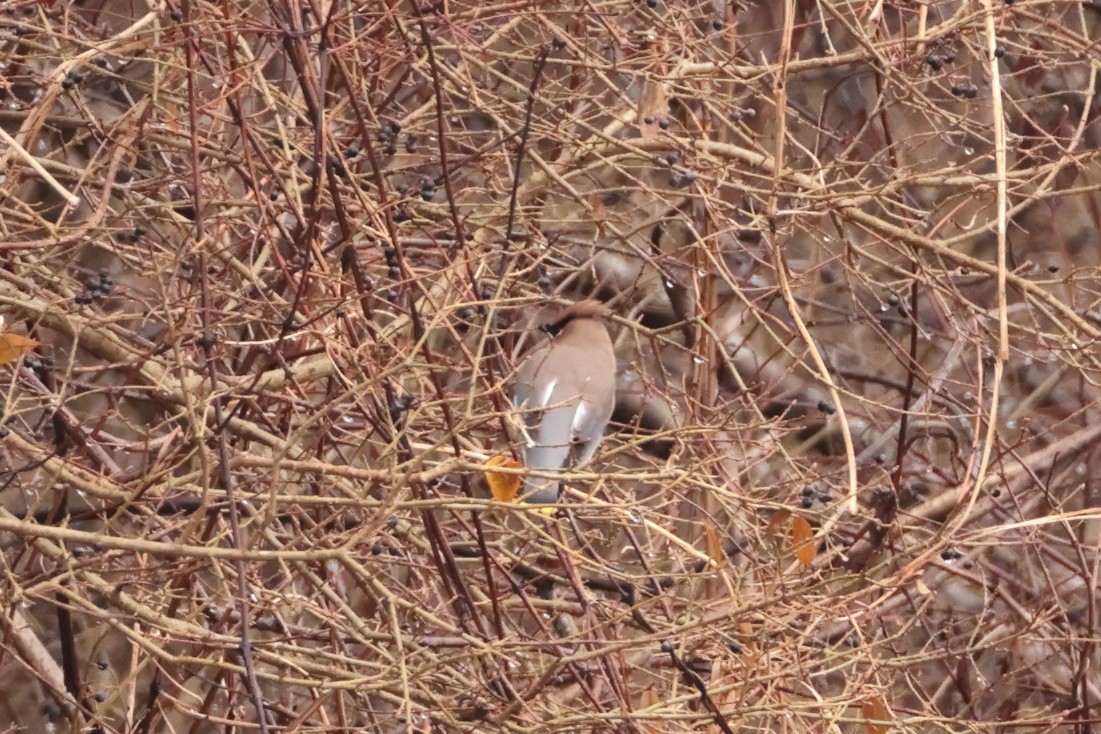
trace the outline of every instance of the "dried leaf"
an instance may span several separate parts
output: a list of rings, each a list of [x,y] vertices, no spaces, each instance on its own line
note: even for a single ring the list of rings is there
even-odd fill
[[[640,705],[642,709],[653,709],[660,705],[662,701],[661,697],[653,687],[649,687],[642,692],[640,699]],[[644,720],[638,722],[642,731],[648,734],[658,734],[662,731],[660,727],[643,719]]]
[[[722,542],[717,531],[712,523],[708,522],[704,525],[707,547],[707,554],[711,560],[718,564],[725,562],[725,555]]]
[[[865,730],[867,734],[888,734],[890,727],[891,713],[882,697],[877,695],[861,704],[862,715],[865,720]]]
[[[809,566],[813,561],[817,550],[813,541],[813,530],[810,524],[805,518],[796,516],[792,521],[791,532],[792,545],[797,559],[802,566]]]
[[[27,337],[12,333],[0,333],[0,365],[8,364],[15,362],[23,356],[28,353],[38,345],[36,341]]]
[[[780,509],[773,513],[766,528],[766,536],[773,539],[777,539],[785,535],[784,530],[791,517],[791,511],[784,509]]]
[[[497,501],[506,502],[513,502],[518,495],[521,484],[521,476],[517,474],[506,474],[486,469],[485,475],[493,496]],[[499,466],[507,468],[521,468],[521,464],[510,457],[503,455],[497,455],[490,458],[486,463],[490,466]]]
[[[639,103],[639,135],[644,140],[649,140],[657,137],[660,129],[657,123],[669,114],[668,103],[666,97],[664,83],[653,79],[645,79],[643,89]]]

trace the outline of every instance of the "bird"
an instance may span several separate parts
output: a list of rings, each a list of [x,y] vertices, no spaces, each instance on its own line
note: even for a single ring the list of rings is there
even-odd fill
[[[517,370],[512,398],[526,425],[526,443],[522,450],[526,468],[553,471],[584,465],[592,458],[601,442],[615,406],[616,392],[616,364],[613,344],[603,320],[607,308],[598,300],[584,300],[568,306],[557,320],[540,328],[552,337],[530,353]],[[530,504],[550,505],[557,502],[560,491],[559,479],[527,475],[520,500]]]

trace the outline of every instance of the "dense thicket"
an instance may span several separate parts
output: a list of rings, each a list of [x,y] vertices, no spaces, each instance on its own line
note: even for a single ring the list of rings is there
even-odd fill
[[[1093,3],[997,0],[721,2],[654,0],[301,2],[92,0],[0,4],[0,371],[0,539],[3,549],[0,721],[30,731],[308,731],[453,732],[908,731],[1085,731],[1098,714],[1099,375],[1098,12]],[[519,455],[508,381],[539,324],[566,302],[593,295],[610,303],[620,379],[614,429],[592,464],[573,473],[557,517],[493,501],[485,478],[487,458]],[[39,343],[18,360],[9,334]]]

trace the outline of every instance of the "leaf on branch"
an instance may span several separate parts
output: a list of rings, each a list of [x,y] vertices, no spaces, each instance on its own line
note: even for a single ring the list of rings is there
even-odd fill
[[[867,734],[887,734],[890,729],[891,714],[882,696],[878,694],[861,704],[862,715],[865,720],[865,730]]]
[[[39,343],[27,337],[12,333],[0,333],[0,365],[10,364],[15,362],[35,348]]]
[[[766,528],[766,536],[775,541],[784,535],[784,531],[792,515],[791,511],[784,509],[780,509],[773,513]]]
[[[513,502],[518,495],[521,484],[521,476],[517,474],[507,474],[490,470],[486,470],[485,475],[494,499],[501,502]],[[521,468],[521,464],[510,457],[503,455],[497,455],[490,458],[486,463],[490,466],[498,466],[508,468]]]
[[[645,79],[643,89],[639,103],[639,123],[640,137],[644,140],[649,140],[657,137],[660,129],[657,121],[662,119],[669,114],[668,103],[663,82],[655,79]]]
[[[791,531],[792,546],[799,563],[805,567],[810,565],[815,558],[816,550],[813,540],[814,532],[810,524],[805,518],[797,516],[792,520]]]
[[[717,564],[722,564],[725,560],[725,555],[720,537],[712,523],[707,522],[704,526],[707,548],[707,554],[709,558]]]
[[[640,697],[640,707],[644,710],[651,711],[661,705],[662,699],[652,685],[643,691]],[[648,734],[658,734],[662,731],[659,727],[644,720],[638,722],[642,731]]]

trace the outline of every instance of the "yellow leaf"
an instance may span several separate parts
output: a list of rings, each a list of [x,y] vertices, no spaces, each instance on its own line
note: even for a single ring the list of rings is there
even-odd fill
[[[506,502],[514,502],[517,496],[521,485],[521,477],[517,474],[508,474],[487,470],[485,475],[493,496],[497,501]],[[521,464],[510,457],[502,455],[497,455],[490,458],[486,463],[490,466],[499,466],[507,468],[521,468]]]
[[[865,720],[865,730],[867,734],[887,734],[890,729],[891,714],[882,696],[877,695],[861,704],[862,714]]]
[[[0,365],[13,363],[36,347],[39,343],[34,340],[27,337],[12,333],[0,333]]]
[[[718,564],[724,563],[725,555],[722,543],[718,533],[712,523],[708,522],[704,525],[707,547],[707,554],[711,560]]]
[[[520,505],[524,507],[527,511],[546,516],[553,516],[557,511],[557,506],[555,505],[530,504],[532,503],[521,502]]]
[[[796,516],[792,521],[791,532],[792,545],[797,559],[802,566],[809,566],[813,561],[817,550],[813,541],[813,530],[809,522],[803,517]]]

